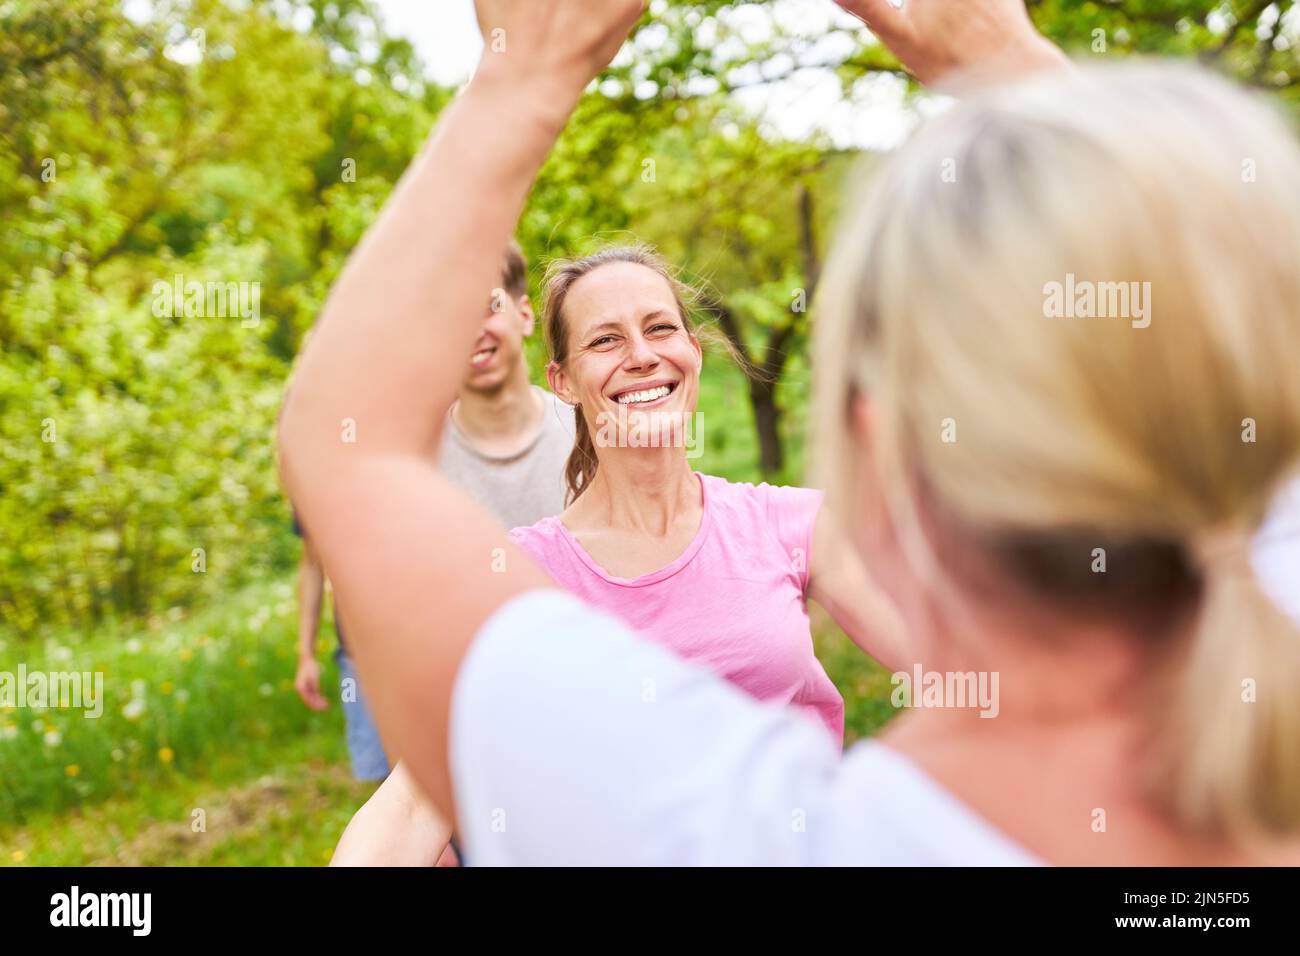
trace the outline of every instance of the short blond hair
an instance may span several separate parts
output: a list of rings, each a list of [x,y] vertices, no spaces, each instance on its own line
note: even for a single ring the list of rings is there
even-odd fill
[[[1151,789],[1189,829],[1236,835],[1295,834],[1300,823],[1300,635],[1247,574],[1200,564],[1197,546],[1224,526],[1252,530],[1300,457],[1300,154],[1286,124],[1272,107],[1203,71],[1180,65],[1134,63],[1051,74],[967,100],[927,124],[870,180],[868,193],[841,234],[817,309],[818,481],[828,485],[832,506],[856,521],[854,486],[863,479],[881,482],[910,562],[941,591],[954,581],[946,548],[931,547],[935,528],[991,557],[1005,576],[1053,607],[1094,606],[1144,628],[1149,621],[1176,633],[1170,610],[1181,601],[1197,621],[1194,636],[1153,657],[1152,686],[1161,688],[1152,722]],[[1120,317],[1072,318],[1045,316],[1048,286],[1075,280],[1094,283],[1150,282],[1147,327]],[[845,413],[854,392],[870,393],[879,414],[874,475],[861,475]],[[1093,574],[1093,547],[1112,549],[1108,574]],[[1258,702],[1242,703],[1242,681],[1258,685]]]

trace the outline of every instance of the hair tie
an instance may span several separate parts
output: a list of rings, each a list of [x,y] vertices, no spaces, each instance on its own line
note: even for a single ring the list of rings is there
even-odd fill
[[[1240,572],[1250,577],[1254,573],[1251,563],[1251,547],[1254,533],[1242,525],[1231,525],[1209,531],[1199,538],[1193,548],[1197,563],[1204,575]]]

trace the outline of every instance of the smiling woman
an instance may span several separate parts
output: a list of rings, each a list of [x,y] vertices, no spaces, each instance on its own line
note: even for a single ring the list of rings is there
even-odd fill
[[[912,664],[896,619],[822,510],[822,493],[811,489],[735,483],[693,471],[688,462],[702,429],[685,425],[695,415],[703,353],[688,304],[696,298],[651,248],[636,246],[610,248],[584,258],[551,264],[545,291],[544,322],[552,360],[547,374],[554,393],[575,408],[576,436],[566,471],[570,505],[563,513],[511,531],[510,537],[568,592],[625,622],[655,643],[723,678],[755,699],[790,708],[824,730],[837,751],[843,744],[844,702],[814,653],[807,599],[817,600],[861,648],[894,668]],[[451,828],[427,807],[404,771],[389,778],[348,826],[347,844],[393,847],[392,854],[367,852],[368,863],[434,862]],[[655,678],[642,677],[635,686],[643,701],[653,703],[661,691]]]

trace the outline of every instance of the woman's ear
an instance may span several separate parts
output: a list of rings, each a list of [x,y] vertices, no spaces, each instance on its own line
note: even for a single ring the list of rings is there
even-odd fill
[[[572,393],[565,373],[562,366],[552,361],[546,366],[546,375],[549,387],[553,393],[568,405],[574,406],[578,404],[576,395]]]

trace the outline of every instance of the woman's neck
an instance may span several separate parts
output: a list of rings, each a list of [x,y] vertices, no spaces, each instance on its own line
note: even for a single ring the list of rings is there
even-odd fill
[[[684,522],[697,524],[702,507],[701,488],[681,447],[611,449],[599,457],[599,464],[590,485],[565,513],[565,524],[572,529],[594,527],[633,531],[653,537],[665,537]]]
[[[1252,862],[1252,856],[1217,841],[1180,830],[1152,798],[1146,776],[1132,768],[1150,766],[1155,688],[1149,678],[1153,666],[1135,636],[1081,622],[1059,622],[1050,630],[1013,624],[1010,614],[997,619],[972,617],[964,645],[947,633],[926,650],[923,669],[908,674],[912,705],[880,735],[883,742],[906,756],[993,826],[1050,863],[1081,865],[1107,864],[1204,865]],[[993,691],[994,701],[979,699],[984,688]],[[1123,832],[1121,841],[1107,840],[1107,832]]]

